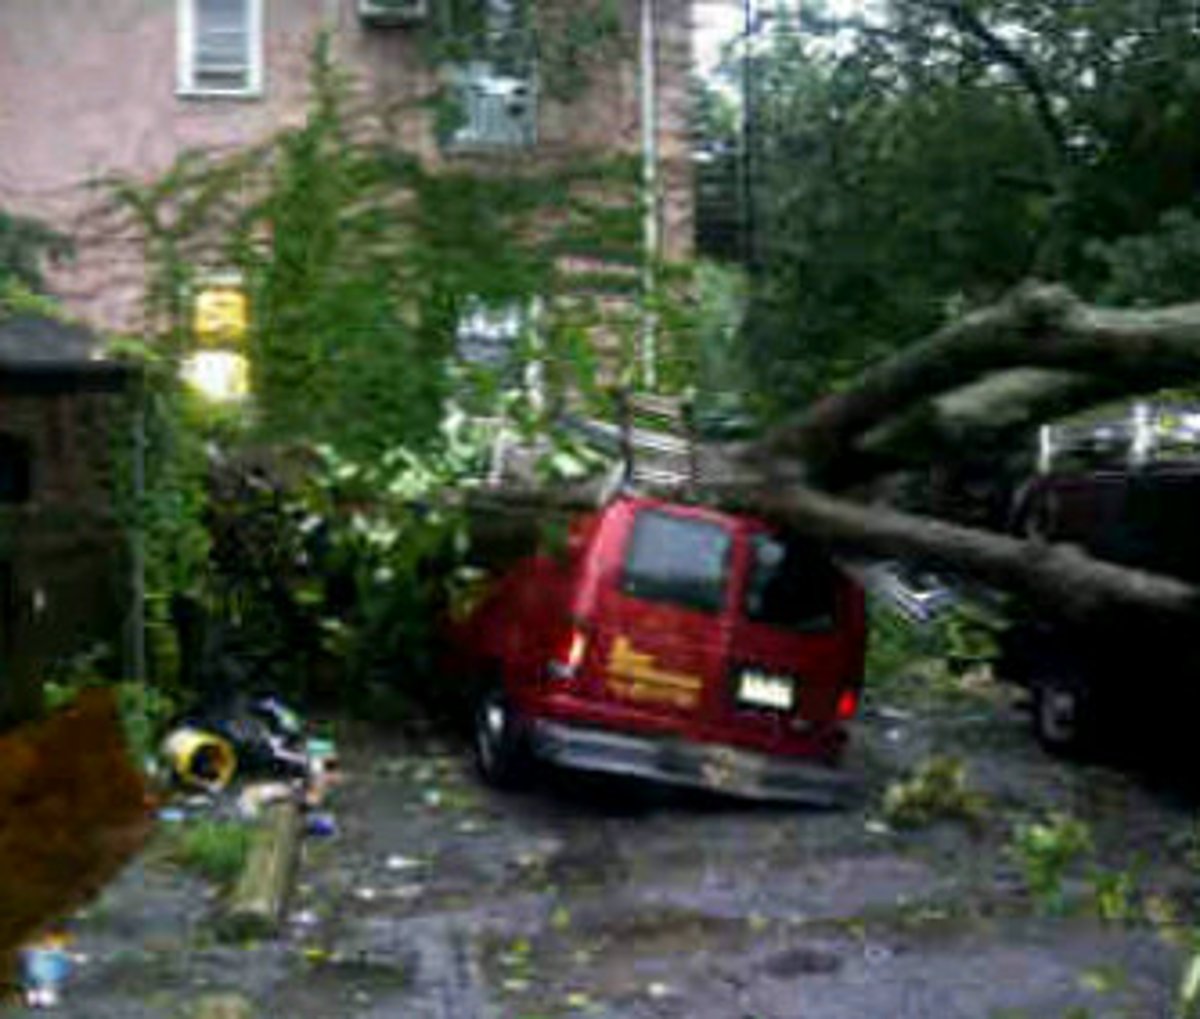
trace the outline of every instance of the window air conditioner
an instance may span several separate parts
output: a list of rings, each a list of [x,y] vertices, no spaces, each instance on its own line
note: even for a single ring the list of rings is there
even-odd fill
[[[391,26],[412,24],[424,20],[428,11],[428,0],[358,0],[358,9],[360,18],[364,23],[374,26]]]

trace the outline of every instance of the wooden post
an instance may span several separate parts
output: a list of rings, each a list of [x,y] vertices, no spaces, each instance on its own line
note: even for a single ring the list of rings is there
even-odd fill
[[[245,866],[232,894],[219,931],[223,937],[232,940],[273,936],[279,928],[287,902],[298,856],[301,822],[299,805],[291,800],[271,804],[264,809],[263,819],[252,840]]]

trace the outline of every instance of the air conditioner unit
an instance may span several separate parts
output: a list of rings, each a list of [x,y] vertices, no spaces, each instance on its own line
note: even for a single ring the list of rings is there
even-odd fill
[[[413,24],[424,19],[428,12],[428,0],[358,0],[358,10],[360,18],[365,24],[376,26],[392,26]]]

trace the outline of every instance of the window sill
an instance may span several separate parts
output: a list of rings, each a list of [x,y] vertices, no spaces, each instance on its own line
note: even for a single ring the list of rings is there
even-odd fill
[[[265,96],[262,88],[234,90],[211,89],[188,87],[175,89],[176,98],[189,101],[202,100],[235,101],[251,102],[260,100]]]

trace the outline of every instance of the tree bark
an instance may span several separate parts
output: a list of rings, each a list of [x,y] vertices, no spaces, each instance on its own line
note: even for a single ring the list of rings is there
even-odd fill
[[[1074,547],[1026,541],[907,514],[878,505],[866,506],[797,485],[784,489],[734,489],[723,494],[721,503],[756,511],[776,521],[831,544],[882,556],[914,559],[975,577],[998,588],[1016,593],[1070,621],[1094,623],[1106,619],[1192,625],[1200,608],[1200,591],[1182,581],[1101,561]]]
[[[1144,311],[1109,310],[1086,306],[1062,287],[1030,284],[994,306],[972,313],[864,373],[855,387],[821,400],[796,422],[773,433],[758,451],[757,461],[763,466],[781,458],[803,461],[810,477],[820,477],[842,456],[849,454],[859,437],[893,419],[920,402],[971,383],[987,373],[1019,367],[1056,369],[1120,382],[1104,389],[1111,394],[1136,392],[1178,384],[1181,379],[1200,378],[1200,304]]]

